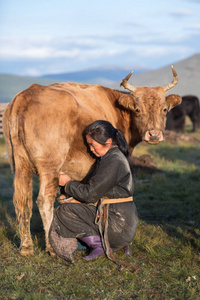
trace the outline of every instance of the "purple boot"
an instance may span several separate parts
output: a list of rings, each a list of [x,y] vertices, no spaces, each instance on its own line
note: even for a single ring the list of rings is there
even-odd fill
[[[94,260],[98,258],[102,255],[104,254],[104,249],[103,249],[101,240],[100,236],[96,235],[98,236],[92,236],[80,238],[80,240],[84,242],[87,246],[91,248],[92,250],[88,256],[83,257],[84,260]]]

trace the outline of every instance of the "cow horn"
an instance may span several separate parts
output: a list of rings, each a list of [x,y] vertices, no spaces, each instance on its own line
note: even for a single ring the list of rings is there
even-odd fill
[[[127,75],[126,78],[123,79],[120,85],[121,86],[122,86],[126,89],[131,90],[129,91],[134,92],[136,87],[135,87],[128,83],[128,81],[133,73],[133,71]]]
[[[176,71],[174,69],[173,65],[170,67],[172,68],[173,76],[173,82],[168,84],[164,86],[163,86],[165,91],[167,92],[168,90],[172,88],[176,85],[178,81],[178,77]]]

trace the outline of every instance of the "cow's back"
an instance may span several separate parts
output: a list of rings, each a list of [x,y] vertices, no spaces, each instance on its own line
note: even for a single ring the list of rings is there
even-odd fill
[[[117,115],[114,106],[115,97],[113,96],[115,92],[108,88],[103,87],[100,85],[94,85],[80,84],[68,82],[66,83],[59,83],[53,84],[49,86],[51,92],[55,90],[65,95],[64,99],[61,99],[61,103],[64,100],[68,106],[70,103],[67,104],[69,95],[73,97],[76,103],[77,111],[81,113],[81,117],[84,118],[82,111],[84,111],[86,117],[91,114],[100,116],[103,118],[109,119],[113,122],[115,122]],[[120,94],[117,91],[116,94]],[[72,106],[74,107],[75,102]]]
[[[110,101],[108,93],[100,86],[93,86],[64,83],[62,84],[55,84],[48,86],[43,86],[33,85],[28,90],[28,102],[21,108],[19,113],[21,122],[20,127],[23,131],[24,137],[29,144],[31,144],[34,137],[39,138],[39,145],[36,146],[40,149],[41,140],[43,141],[42,148],[45,145],[52,146],[61,139],[64,143],[66,139],[71,144],[75,137],[82,138],[82,132],[87,125],[97,119],[103,119],[108,120],[115,125],[117,117],[116,112],[114,108],[114,104]],[[25,97],[27,98],[26,92],[25,90]],[[35,139],[34,142],[38,143]]]
[[[114,106],[114,98],[111,90],[102,87],[97,85],[84,85],[72,83],[59,83],[46,86],[35,84],[17,95],[10,104],[5,114],[5,123],[6,141],[8,145],[10,159],[15,156],[14,148],[20,148],[22,154],[32,167],[33,172],[40,173],[41,168],[45,168],[44,164],[48,163],[51,167],[60,168],[62,164],[64,165],[66,160],[71,165],[74,160],[78,161],[81,153],[85,153],[79,165],[84,165],[83,159],[88,162],[88,156],[86,148],[83,141],[82,133],[85,127],[95,120],[100,119],[109,120],[116,127],[117,115]],[[75,170],[68,169],[72,174]]]

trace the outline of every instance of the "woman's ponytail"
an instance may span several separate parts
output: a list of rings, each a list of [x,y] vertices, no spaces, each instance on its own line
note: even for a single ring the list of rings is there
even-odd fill
[[[128,158],[129,154],[130,156],[129,147],[126,140],[124,135],[121,130],[117,129],[115,129],[115,136],[114,141],[115,143],[123,154]]]

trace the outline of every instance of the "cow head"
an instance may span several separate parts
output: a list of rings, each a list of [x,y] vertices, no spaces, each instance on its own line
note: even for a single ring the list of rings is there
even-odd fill
[[[118,102],[125,108],[131,111],[133,121],[132,122],[137,129],[140,136],[141,140],[148,142],[150,144],[156,144],[164,140],[163,132],[165,128],[166,122],[166,118],[167,112],[177,105],[181,103],[182,99],[179,95],[172,95],[166,96],[166,92],[177,84],[178,77],[172,65],[173,78],[173,82],[164,86],[150,87],[135,87],[128,83],[129,78],[130,78],[133,72],[132,72],[122,81],[121,85],[125,88],[132,92],[129,94],[125,94],[119,98]]]

